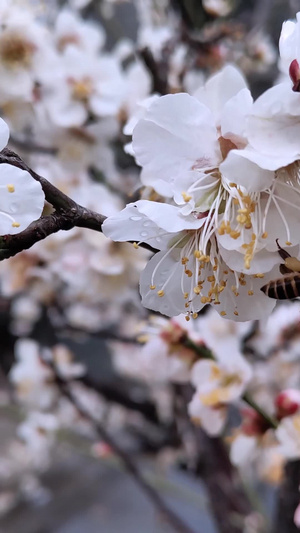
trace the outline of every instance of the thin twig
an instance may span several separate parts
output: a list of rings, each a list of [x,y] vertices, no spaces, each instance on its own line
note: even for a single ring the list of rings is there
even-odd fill
[[[48,361],[45,361],[51,368],[55,375],[55,382],[61,394],[70,401],[80,415],[91,423],[98,435],[111,449],[114,453],[122,462],[127,471],[143,492],[149,499],[159,512],[178,533],[195,533],[190,527],[181,520],[165,503],[152,486],[147,483],[134,462],[131,458],[119,445],[106,430],[103,425],[94,419],[84,408],[69,388],[68,384],[58,373],[54,365]]]
[[[26,150],[26,152],[38,153],[42,154],[51,155],[56,155],[58,151],[58,149],[50,146],[44,146],[37,143],[28,139],[20,139],[16,137],[10,136],[9,143],[10,144],[21,150]]]

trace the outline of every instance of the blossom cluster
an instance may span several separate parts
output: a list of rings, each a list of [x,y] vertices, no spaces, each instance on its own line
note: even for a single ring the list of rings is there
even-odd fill
[[[261,288],[269,281],[280,276],[279,265],[282,261],[277,247],[290,249],[290,255],[297,255],[300,242],[299,237],[299,145],[297,132],[299,125],[299,95],[289,80],[281,83],[266,91],[254,102],[241,73],[234,66],[227,66],[210,78],[192,96],[186,93],[162,96],[150,102],[133,130],[132,149],[138,164],[142,167],[141,182],[155,193],[150,197],[130,204],[119,214],[108,218],[104,224],[104,234],[117,241],[133,240],[147,243],[158,251],[150,261],[141,276],[140,287],[143,305],[171,317],[186,311],[186,320],[197,317],[199,311],[208,303],[214,305],[221,316],[244,321],[262,318],[274,308],[275,302],[261,292]],[[281,39],[281,54],[284,59],[287,48],[297,64],[297,44],[291,52],[290,38],[285,27]],[[292,77],[299,76],[299,71],[290,73]]]
[[[14,0],[3,0],[0,7],[0,103],[2,120],[0,124],[0,149],[9,144],[31,167],[81,205],[107,216],[102,234],[78,227],[54,234],[0,265],[1,297],[8,310],[10,334],[18,337],[9,378],[22,418],[17,435],[0,465],[0,472],[21,480],[20,492],[28,482],[37,496],[47,498],[35,475],[48,468],[59,431],[78,431],[97,440],[92,422],[84,418],[60,391],[60,378],[91,417],[122,433],[130,424],[147,440],[152,419],[164,434],[165,449],[174,446],[173,454],[191,454],[190,437],[179,429],[180,442],[171,442],[170,428],[177,425],[177,394],[184,403],[185,426],[199,426],[211,437],[225,437],[232,462],[250,477],[254,475],[276,484],[281,481],[286,460],[300,458],[299,304],[278,304],[260,290],[288,268],[297,270],[300,240],[299,52],[299,21],[284,23],[280,41],[280,82],[254,101],[244,75],[264,72],[276,61],[277,53],[266,33],[249,32],[225,19],[234,3],[222,0],[203,0],[202,9],[215,21],[184,37],[180,21],[167,2],[133,1],[139,24],[135,43],[125,38],[107,46],[107,34],[100,22],[84,18],[82,8],[89,7],[89,0],[70,0],[60,12],[49,5],[42,15]],[[82,343],[91,335],[107,338],[115,372],[134,390],[125,407],[116,406],[85,384],[85,365],[75,361],[68,347],[57,343],[48,350],[34,340],[40,325],[46,322],[57,339],[61,335]],[[19,233],[52,209],[45,201],[41,185],[29,173],[7,164],[0,164],[0,235]],[[144,425],[137,383],[142,385],[155,416]],[[103,18],[112,17],[118,1],[104,0],[99,9]],[[148,308],[167,317],[148,315]],[[149,53],[156,70],[149,69]],[[81,352],[90,349],[88,343],[80,347]],[[137,290],[139,278],[142,306]],[[99,455],[100,445],[92,451]]]

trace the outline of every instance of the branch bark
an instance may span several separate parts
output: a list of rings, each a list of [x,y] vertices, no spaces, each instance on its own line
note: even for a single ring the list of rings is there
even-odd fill
[[[167,506],[157,491],[152,486],[147,483],[133,460],[119,445],[100,422],[96,421],[81,404],[77,397],[73,394],[69,387],[67,382],[60,376],[54,364],[43,360],[52,370],[55,376],[55,382],[62,396],[68,399],[82,417],[90,422],[101,440],[107,443],[113,452],[120,460],[128,473],[133,479],[142,491],[149,499],[160,514],[173,529],[176,533],[195,533],[183,520]]]
[[[106,217],[94,211],[88,209],[75,202],[47,180],[35,172],[15,153],[6,148],[0,152],[0,164],[4,163],[12,165],[28,172],[34,179],[40,183],[44,192],[47,202],[51,204],[56,211],[52,214],[45,216],[34,222],[27,228],[23,231],[15,235],[5,235],[0,237],[0,261],[11,257],[24,250],[28,249],[41,240],[61,230],[69,230],[75,227],[81,227],[90,229],[95,231],[102,232],[102,225]],[[141,246],[151,251],[157,251],[145,243],[141,243]]]
[[[281,486],[279,493],[279,501],[278,503],[274,526],[274,533],[300,533],[294,522],[294,514],[300,499],[299,491],[300,477],[300,460],[288,462],[285,468],[285,478]]]

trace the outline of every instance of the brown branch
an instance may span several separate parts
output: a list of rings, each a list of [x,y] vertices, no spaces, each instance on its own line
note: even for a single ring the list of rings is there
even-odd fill
[[[27,139],[21,139],[16,137],[10,136],[9,143],[9,144],[14,146],[18,149],[22,150],[26,150],[26,152],[38,153],[42,154],[51,155],[56,155],[58,151],[58,149],[50,146],[44,146],[39,144],[34,141]]]
[[[95,231],[102,232],[102,225],[106,217],[100,214],[86,208],[75,202],[47,180],[35,172],[15,153],[6,148],[0,152],[0,164],[5,163],[27,171],[34,179],[40,183],[44,192],[46,200],[54,207],[55,212],[47,216],[43,216],[23,231],[15,235],[8,235],[0,236],[0,261],[11,257],[24,250],[28,249],[36,243],[61,230],[69,230],[74,227],[81,227],[90,229]],[[140,246],[156,253],[157,250],[142,242]]]
[[[168,93],[168,66],[165,60],[156,61],[150,49],[146,47],[139,52],[140,56],[149,72],[151,76],[152,80],[152,92],[157,93],[164,95]]]
[[[55,376],[55,382],[62,396],[68,399],[76,409],[79,414],[86,420],[90,422],[101,440],[107,443],[115,455],[120,459],[128,473],[159,512],[162,517],[173,527],[174,531],[181,533],[195,533],[190,527],[181,520],[165,503],[159,494],[152,486],[147,483],[133,460],[119,445],[106,430],[103,425],[93,418],[80,403],[69,387],[67,382],[59,374],[53,363],[43,360],[52,370]]]
[[[294,514],[300,499],[299,491],[300,475],[300,461],[298,460],[287,462],[285,469],[285,477],[279,491],[279,498],[273,528],[274,533],[297,533],[299,531],[294,522]]]

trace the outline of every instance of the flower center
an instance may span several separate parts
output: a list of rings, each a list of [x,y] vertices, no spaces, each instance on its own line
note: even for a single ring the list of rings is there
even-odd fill
[[[33,54],[35,50],[34,44],[22,36],[14,32],[8,32],[0,39],[0,56],[2,61],[6,66],[10,68],[25,67],[29,67],[31,64]]]
[[[86,103],[90,97],[93,91],[93,85],[92,80],[88,77],[84,77],[83,79],[77,80],[71,78],[68,80],[71,86],[71,90],[72,96],[73,99],[81,102]]]

